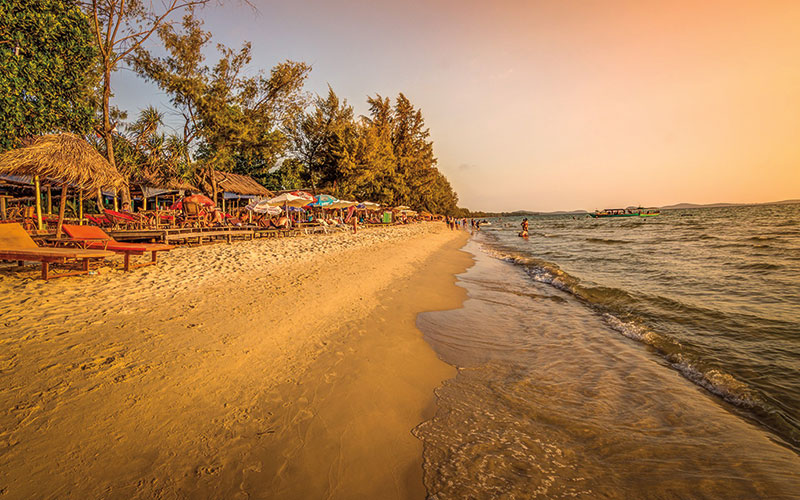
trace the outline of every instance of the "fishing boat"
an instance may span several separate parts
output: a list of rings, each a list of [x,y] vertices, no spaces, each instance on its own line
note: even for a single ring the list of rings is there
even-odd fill
[[[596,210],[595,212],[588,214],[593,218],[603,218],[626,217],[651,217],[660,215],[660,211],[657,209],[646,209],[642,207],[639,207],[634,209],[605,209],[601,211]]]

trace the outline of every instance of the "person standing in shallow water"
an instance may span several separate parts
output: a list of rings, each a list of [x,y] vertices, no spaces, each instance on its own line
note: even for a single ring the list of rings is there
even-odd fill
[[[527,218],[524,218],[521,224],[522,231],[519,234],[520,237],[528,237],[528,228],[529,224]]]

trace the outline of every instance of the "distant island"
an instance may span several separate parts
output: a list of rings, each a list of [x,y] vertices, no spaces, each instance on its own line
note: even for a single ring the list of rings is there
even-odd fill
[[[724,203],[702,204],[682,203],[659,207],[663,209],[667,210],[672,209],[682,209],[705,208],[730,207],[737,206],[775,205],[798,204],[800,203],[800,199],[789,199],[791,200],[786,200],[770,202],[756,203]]]
[[[663,210],[675,210],[688,209],[729,207],[744,206],[777,205],[800,204],[800,199],[790,199],[778,201],[758,203],[720,203],[704,204],[682,203],[658,207],[647,207],[650,208],[657,208]],[[540,211],[517,210],[510,212],[495,212],[469,211],[467,217],[477,218],[488,217],[525,217],[541,215],[584,215],[591,212],[584,210],[558,211],[544,212]],[[629,205],[628,209],[633,209],[639,207]]]

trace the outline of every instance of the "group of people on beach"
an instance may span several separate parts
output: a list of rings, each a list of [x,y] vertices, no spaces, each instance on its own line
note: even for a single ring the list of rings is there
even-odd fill
[[[467,229],[467,218],[459,218],[448,216],[445,217],[445,222],[451,230],[460,229]],[[469,224],[473,230],[480,230],[481,221],[474,219],[469,219]]]

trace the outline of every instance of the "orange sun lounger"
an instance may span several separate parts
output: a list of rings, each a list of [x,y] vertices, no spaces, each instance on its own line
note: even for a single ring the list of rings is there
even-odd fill
[[[157,252],[162,251],[168,251],[176,247],[172,245],[153,243],[136,243],[118,242],[105,232],[101,227],[91,226],[68,225],[66,224],[62,226],[65,232],[74,242],[78,242],[83,248],[106,250],[124,255],[124,270],[129,271],[133,269],[150,265],[155,265],[157,262]],[[152,257],[150,262],[140,263],[135,265],[131,265],[130,260],[130,255],[142,255],[147,252],[151,252]]]
[[[50,278],[87,274],[90,270],[89,265],[91,260],[96,259],[100,260],[112,256],[112,252],[99,249],[84,249],[39,247],[19,223],[0,223],[0,260],[41,262],[42,278],[46,280]],[[50,275],[50,264],[55,263],[65,264],[70,261],[78,261],[83,265],[81,270]]]

